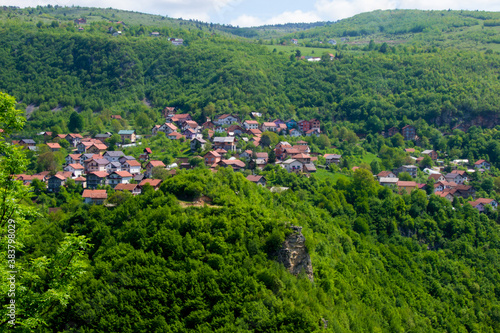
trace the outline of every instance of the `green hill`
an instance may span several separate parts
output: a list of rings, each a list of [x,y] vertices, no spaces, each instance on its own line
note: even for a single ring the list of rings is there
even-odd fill
[[[391,10],[379,10],[361,14],[340,21],[293,34],[288,36],[301,39],[310,43],[334,39],[340,44],[340,38],[345,37],[349,38],[348,45],[360,45],[367,44],[371,40],[396,45],[400,44],[411,45],[430,45],[442,47],[450,47],[463,49],[480,50],[494,49],[496,51],[500,51],[498,35],[500,31],[500,13],[496,12],[470,11],[451,11]]]
[[[310,41],[298,46],[270,45],[271,41],[264,42],[232,36],[210,28],[192,29],[197,23],[147,16],[150,25],[139,23],[143,14],[110,10],[80,9],[71,15],[73,8],[54,8],[40,7],[36,17],[33,9],[3,11],[0,23],[0,89],[16,97],[29,116],[27,131],[46,130],[57,124],[66,125],[71,110],[82,112],[89,130],[94,122],[92,118],[102,112],[122,114],[133,125],[138,114],[145,112],[152,121],[159,121],[158,112],[166,106],[175,106],[199,120],[221,113],[236,113],[244,118],[254,111],[263,112],[266,118],[316,117],[324,121],[343,120],[357,123],[358,131],[367,133],[373,130],[367,122],[369,117],[377,117],[386,129],[405,119],[416,120],[421,118],[434,125],[452,126],[463,121],[486,126],[498,125],[499,55],[491,49],[495,36],[477,40],[477,47],[471,45],[473,38],[465,39],[454,45],[450,36],[468,35],[471,28],[481,35],[495,28],[496,13],[457,12],[377,11],[304,32],[304,37],[321,36],[326,39],[338,35],[351,36],[349,42],[329,46]],[[87,11],[92,14],[87,25],[76,26],[72,19]],[[315,64],[295,57],[299,52],[303,55],[323,57],[323,61]],[[397,43],[368,40],[379,37],[405,40]],[[183,46],[173,46],[168,38],[183,38]],[[364,38],[348,31],[367,31]],[[113,15],[124,23],[106,21]],[[159,31],[160,37],[150,37],[152,31]],[[420,33],[414,29],[416,24],[424,27]],[[113,36],[111,32],[122,31],[121,36]],[[312,42],[317,48],[306,47]]]

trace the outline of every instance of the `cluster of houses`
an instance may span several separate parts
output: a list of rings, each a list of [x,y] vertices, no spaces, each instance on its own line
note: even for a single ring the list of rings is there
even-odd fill
[[[226,114],[217,117],[213,121],[209,119],[204,124],[199,124],[191,118],[190,114],[177,114],[175,108],[168,107],[163,110],[163,115],[165,118],[165,123],[153,127],[151,131],[152,135],[156,135],[159,132],[164,132],[169,139],[178,140],[182,138],[192,140],[196,138],[203,139],[202,131],[207,130],[209,138],[217,137],[217,133],[225,133],[224,136],[237,137],[246,134],[251,137],[257,147],[260,143],[260,139],[262,132],[268,131],[293,137],[306,136],[318,136],[321,132],[320,125],[320,121],[315,119],[298,121],[291,119],[284,121],[280,119],[260,123],[256,120],[247,120],[241,121],[237,116]]]
[[[121,151],[109,151],[104,141],[111,133],[98,134],[92,138],[72,133],[55,135],[52,141],[45,144],[54,152],[62,148],[57,140],[66,139],[72,148],[72,152],[66,158],[63,170],[52,175],[47,171],[32,175],[15,175],[17,179],[28,185],[35,179],[46,182],[48,192],[57,192],[70,178],[85,189],[83,196],[85,202],[101,203],[107,198],[104,190],[96,190],[98,186],[108,185],[116,190],[128,191],[135,195],[140,194],[144,185],[148,184],[157,189],[162,181],[158,179],[153,179],[153,168],[193,168],[186,158],[179,158],[177,163],[167,167],[162,161],[149,159],[152,152],[150,148],[145,148],[137,161],[134,156],[127,156]],[[252,143],[256,146],[260,146],[262,133],[268,131],[294,136],[320,134],[320,124],[318,120],[285,121],[277,120],[262,123],[256,120],[246,120],[242,122],[236,116],[225,114],[216,118],[213,122],[209,120],[201,125],[191,119],[190,114],[177,114],[175,108],[166,107],[163,111],[165,118],[165,124],[153,126],[152,135],[164,132],[171,140],[190,139],[191,151],[206,151],[208,142],[203,137],[202,132],[207,131],[212,148],[202,156],[195,156],[203,161],[206,166],[215,171],[219,167],[229,167],[236,171],[251,169],[263,170],[270,162],[270,153],[238,149],[237,144],[240,139]],[[474,170],[453,170],[447,174],[441,174],[438,168],[424,170],[434,181],[434,194],[452,201],[456,197],[475,198],[476,190],[467,184],[471,172],[490,170],[489,161],[479,160],[473,164]],[[281,141],[273,149],[272,162],[288,171],[307,175],[316,172],[316,162],[319,154],[311,152],[307,142],[302,140],[293,145],[286,141]],[[415,179],[419,168],[415,165],[403,165],[391,171],[382,171],[376,177],[381,185],[397,188],[400,193],[410,193],[415,189],[423,189],[428,185],[410,181],[403,181],[398,178],[403,171]],[[479,198],[470,203],[482,212],[488,204],[496,210],[497,204],[494,200]],[[134,143],[137,139],[134,130],[123,130],[119,132],[122,143]],[[340,163],[342,156],[338,154],[324,154],[325,166]],[[432,150],[425,150],[417,157],[411,157],[418,163],[427,155],[436,162],[439,154]],[[36,142],[30,138],[12,142],[33,150],[36,149]],[[267,185],[264,176],[250,175],[246,179],[260,185]],[[414,136],[414,128],[406,125],[402,131],[403,136],[410,138]],[[462,165],[467,164],[468,160],[455,160],[453,164]],[[52,133],[44,132],[45,139],[52,138]],[[407,148],[407,153],[415,153],[415,149]],[[390,129],[391,134],[395,134],[394,129]],[[223,132],[224,136],[216,135]],[[176,170],[170,170],[173,175]]]
[[[157,189],[162,180],[151,179],[154,167],[165,167],[164,162],[150,159],[152,152],[150,148],[145,148],[137,161],[134,156],[127,156],[121,151],[109,151],[102,139],[109,137],[111,133],[99,134],[93,138],[85,137],[79,134],[69,133],[55,136],[53,141],[64,139],[68,141],[72,148],[72,152],[66,156],[63,171],[52,174],[48,171],[32,175],[23,174],[15,175],[15,179],[22,181],[25,185],[29,185],[36,179],[46,183],[48,192],[58,192],[70,178],[77,184],[81,184],[85,190],[83,196],[86,202],[91,201],[97,203],[103,200],[102,190],[95,190],[98,186],[108,185],[117,190],[126,190],[135,195],[141,193],[143,186],[147,183]],[[135,141],[135,131],[125,130],[119,132],[122,142]],[[12,143],[21,145],[29,149],[36,150],[36,142],[31,139],[23,139]],[[49,142],[45,144],[53,151],[57,151],[62,148],[58,142]],[[52,133],[45,131],[42,135],[52,138]]]
[[[435,169],[441,170],[444,169],[439,167],[432,169],[426,168],[422,171],[427,174],[429,179],[433,179],[434,183],[433,193],[450,201],[453,201],[455,197],[461,197],[465,199],[471,197],[475,200],[476,190],[473,186],[467,184],[472,172],[482,172],[490,169],[490,162],[483,160],[479,160],[472,164],[473,168],[466,171],[455,169],[445,175]],[[395,188],[401,193],[410,193],[415,189],[425,189],[428,184],[419,183],[412,181],[403,181],[398,178],[399,174],[403,172],[407,173],[413,178],[417,177],[418,166],[412,165],[404,165],[391,171],[382,171],[376,175],[380,185]],[[495,210],[497,206],[496,200],[491,199],[479,198],[475,201],[469,203],[482,212],[485,206],[489,205]],[[432,150],[425,150],[420,154],[430,156],[432,160],[437,160],[438,156],[436,152]],[[453,164],[461,164],[468,163],[467,160],[458,160]],[[423,157],[415,158],[417,162],[421,161]],[[414,149],[407,149],[406,152],[414,152]]]

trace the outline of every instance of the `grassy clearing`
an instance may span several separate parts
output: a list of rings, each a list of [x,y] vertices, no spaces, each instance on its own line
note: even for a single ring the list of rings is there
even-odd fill
[[[339,179],[342,178],[347,179],[345,180],[350,180],[352,177],[339,173],[333,173],[329,171],[322,169],[317,169],[317,172],[314,174],[316,178],[322,181],[329,179],[335,182]]]
[[[309,56],[320,57],[325,52],[334,54],[338,51],[333,48],[322,48],[306,47],[295,45],[265,45],[272,52],[275,48],[278,52],[282,52],[287,55],[295,54],[296,50],[300,50],[302,56]]]

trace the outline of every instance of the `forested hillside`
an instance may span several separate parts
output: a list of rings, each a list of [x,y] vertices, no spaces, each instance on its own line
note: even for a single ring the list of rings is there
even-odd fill
[[[359,14],[344,20],[296,33],[291,36],[312,41],[319,41],[334,38],[349,37],[349,44],[367,44],[371,40],[379,40],[394,44],[407,43],[421,45],[432,45],[464,49],[485,50],[493,48],[498,51],[500,22],[500,13],[496,12],[472,11],[454,11],[450,10],[434,11],[408,10],[377,10],[372,12]]]
[[[462,12],[377,11],[290,35],[291,30],[312,27],[299,25],[241,29],[113,10],[49,7],[21,9],[3,8],[0,15],[0,224],[4,230],[0,247],[11,261],[0,267],[2,305],[15,301],[16,331],[25,332],[500,332],[500,215],[497,208],[500,197],[500,54],[495,50],[498,13]],[[293,275],[278,259],[279,250],[292,233],[292,226],[301,227],[313,272],[311,280],[305,272]],[[458,197],[437,189],[435,179],[423,172],[434,167],[448,177],[454,170],[466,175],[469,192]],[[229,138],[232,150],[216,149],[208,134],[216,125],[205,120],[223,114],[239,120],[219,126],[217,144]],[[414,167],[416,176],[399,170],[397,187],[382,187],[374,175],[389,174],[402,167]],[[292,137],[286,119],[319,124]],[[254,112],[263,113],[252,122],[264,131],[250,135],[239,127]],[[282,167],[296,157],[315,168],[312,172]],[[255,185],[244,176],[262,176],[268,187]],[[123,178],[129,180],[109,185],[107,171]],[[185,138],[192,124],[199,132],[192,142]],[[343,36],[351,38],[335,45],[326,44],[328,39]],[[275,124],[264,130],[274,118],[285,127],[278,136]],[[167,125],[162,109],[176,106]],[[9,293],[11,274],[16,278],[14,299]],[[489,202],[481,212],[473,195]],[[117,185],[130,185],[140,192],[120,191]],[[405,124],[414,129],[410,138],[403,137]],[[10,326],[8,316],[3,316],[0,332]],[[75,24],[74,19],[86,16],[86,24]],[[92,194],[105,194],[105,199],[93,201]],[[276,158],[280,145],[287,158]],[[219,157],[219,162],[209,163],[207,155]],[[89,187],[92,176],[104,178]],[[167,136],[160,124],[174,129]],[[298,45],[289,46],[293,37],[299,38]],[[231,161],[242,167],[233,172]],[[327,155],[338,160],[326,164]],[[133,164],[140,170],[132,176]],[[57,190],[50,187],[59,178]],[[88,167],[95,161],[97,172]]]
[[[262,112],[266,118],[316,117],[322,120],[345,120],[359,123],[362,132],[372,131],[364,122],[370,116],[377,117],[386,129],[403,119],[416,120],[421,118],[432,124],[450,126],[465,121],[487,126],[498,125],[499,67],[500,58],[497,53],[401,44],[395,47],[373,43],[362,49],[332,49],[335,60],[324,54],[324,61],[313,63],[298,59],[281,51],[271,51],[257,44],[232,40],[198,31],[169,29],[168,35],[183,38],[185,46],[173,46],[167,38],[127,35],[115,37],[108,33],[107,23],[96,23],[83,32],[78,32],[74,26],[59,27],[7,21],[2,22],[0,28],[0,88],[19,99],[21,109],[27,108],[29,117],[28,129],[41,130],[66,121],[73,108],[82,113],[88,125],[92,123],[93,114],[105,111],[118,112],[132,121],[144,110],[143,100],[154,108],[146,111],[153,120],[157,117],[156,111],[168,106],[175,106],[201,120],[205,117],[223,113],[234,113],[244,117],[253,111]]]
[[[197,330],[206,331],[275,331],[304,332],[321,331],[327,321],[327,331],[363,332],[370,331],[458,332],[467,331],[495,332],[499,330],[500,310],[498,296],[500,231],[492,216],[481,215],[467,203],[463,206],[432,195],[428,200],[423,192],[400,196],[380,186],[366,170],[357,170],[352,181],[333,183],[298,177],[279,168],[271,172],[292,188],[287,192],[274,194],[247,181],[242,174],[222,169],[215,173],[200,169],[180,173],[166,181],[158,192],[151,189],[141,196],[133,197],[118,192],[109,199],[118,207],[88,207],[77,202],[78,193],[70,189],[59,194],[63,210],[39,219],[34,225],[34,232],[40,236],[27,241],[25,261],[32,255],[52,254],[64,232],[85,235],[93,246],[88,252],[90,266],[87,273],[78,279],[66,310],[61,306],[54,307],[45,318],[52,331],[90,330],[112,332],[149,332]],[[302,226],[314,270],[314,282],[301,275],[295,277],[274,261],[273,253],[289,232],[290,224]],[[204,207],[183,208],[177,198],[190,201],[203,193],[214,200]]]

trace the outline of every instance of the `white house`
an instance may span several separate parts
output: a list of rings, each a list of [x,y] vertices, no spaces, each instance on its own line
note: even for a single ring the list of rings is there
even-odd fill
[[[239,123],[239,119],[237,117],[227,114],[225,114],[220,116],[214,121],[213,122],[214,124],[222,126],[223,125],[229,125],[233,123]]]
[[[109,185],[114,188],[117,184],[129,184],[133,177],[133,175],[126,171],[116,171],[106,177]]]
[[[303,163],[294,159],[290,159],[285,161],[280,165],[283,167],[289,172],[301,171],[303,168]]]
[[[127,171],[132,175],[140,173],[141,167],[141,163],[136,160],[127,160],[123,163],[122,164],[122,170]]]
[[[72,174],[72,178],[76,178],[82,176],[83,172],[84,172],[84,168],[81,164],[75,163],[74,164],[70,164],[63,168],[65,169],[62,170],[66,171],[70,171]]]
[[[253,129],[258,129],[259,125],[259,123],[257,121],[253,120],[246,120],[243,122],[243,126],[246,130]]]

